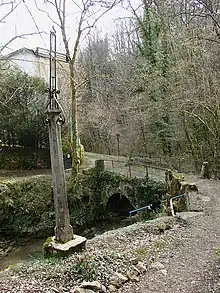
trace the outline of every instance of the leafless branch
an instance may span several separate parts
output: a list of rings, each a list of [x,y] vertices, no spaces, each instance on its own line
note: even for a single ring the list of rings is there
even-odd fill
[[[0,19],[0,23],[1,23],[14,11],[15,11],[16,8],[21,4],[22,0],[21,0],[15,5],[16,6],[12,5],[10,10]],[[14,2],[10,1],[12,2],[5,3],[0,5],[1,6],[8,5],[6,4],[11,4]]]
[[[50,20],[56,25],[59,27],[60,27],[60,24],[53,19],[48,12],[40,8],[37,3],[37,0],[34,0],[36,8],[41,12],[45,13]]]
[[[206,122],[206,121],[201,118],[203,117],[201,117],[192,111],[193,112],[185,111],[187,110],[183,111],[188,115],[195,118],[203,124],[214,138],[216,138],[216,136],[212,129],[210,127]]]
[[[17,39],[21,38],[25,38],[29,36],[38,35],[46,32],[41,31],[43,32],[28,33],[23,34],[16,36],[13,37],[4,44],[0,49],[0,55],[1,55],[4,49],[8,47],[8,45]],[[5,57],[0,58],[3,59],[5,59]]]
[[[27,5],[25,1],[24,4],[28,12],[31,17],[34,24],[43,42],[46,48],[48,46],[46,45],[41,33],[40,34],[40,30],[37,23],[36,22],[34,17],[31,11]]]
[[[98,16],[92,24],[87,26],[82,29],[82,32],[86,30],[88,30],[94,27],[99,20],[108,12],[115,6],[118,1],[116,0],[105,10],[105,11]]]

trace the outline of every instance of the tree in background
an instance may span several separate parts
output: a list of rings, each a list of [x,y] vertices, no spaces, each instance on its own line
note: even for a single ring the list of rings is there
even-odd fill
[[[79,11],[79,16],[77,26],[76,37],[74,43],[72,47],[69,43],[69,37],[67,34],[67,17],[68,1],[64,0],[57,1],[57,0],[51,1],[44,1],[52,7],[50,8],[55,10],[58,20],[53,20],[56,26],[58,26],[61,32],[67,60],[69,65],[69,71],[71,94],[71,117],[70,136],[72,159],[72,177],[74,178],[77,176],[79,164],[78,152],[79,144],[79,140],[77,122],[77,92],[76,73],[75,69],[77,58],[77,56],[81,40],[91,29],[95,27],[100,18],[102,17],[117,4],[118,0],[112,0],[108,1],[84,0],[79,3],[72,2],[76,10]],[[49,17],[51,16],[46,12]]]
[[[22,4],[26,5],[25,1],[15,0],[10,0],[8,1],[1,1],[0,6],[0,24],[2,27],[6,23],[7,23],[9,18],[16,13],[18,9],[22,6]],[[0,47],[0,60],[4,59],[3,55],[5,50],[10,49],[10,45],[15,41],[20,38],[24,38],[36,35],[40,35],[43,34],[41,33],[36,24],[36,30],[35,32],[31,31],[27,31],[26,33],[18,33],[17,30],[17,26],[15,29],[15,34],[7,39],[5,42],[1,42]],[[29,13],[31,14],[30,10]]]
[[[44,81],[36,77],[32,77],[21,71],[15,68],[12,68],[0,71],[0,130],[2,143],[14,146],[16,145],[24,147],[40,148],[48,146],[48,138],[47,127],[43,124],[45,113],[44,97],[46,85]]]
[[[121,133],[121,153],[141,153],[147,155],[162,156],[176,168],[179,162],[185,161],[190,165],[194,162],[194,168],[198,171],[203,160],[207,160],[211,163],[214,173],[219,177],[220,162],[219,145],[219,88],[218,84],[220,60],[219,61],[220,28],[219,1],[185,1],[177,0],[172,2],[168,1],[143,1],[143,5],[136,11],[128,1],[127,6],[131,13],[130,19],[118,20],[116,29],[113,36],[109,35],[102,39],[95,37],[90,37],[87,47],[81,51],[77,73],[84,86],[80,92],[80,100],[83,104],[82,115],[83,126],[81,130],[84,134],[83,138],[92,151],[101,150],[109,154],[109,147],[106,143],[110,144],[112,153],[116,153],[114,146],[116,142],[115,133]],[[110,76],[98,74],[100,67],[105,68],[111,68]],[[104,127],[107,135],[101,135]],[[105,51],[100,48],[101,43]],[[98,57],[101,53],[102,58]]]

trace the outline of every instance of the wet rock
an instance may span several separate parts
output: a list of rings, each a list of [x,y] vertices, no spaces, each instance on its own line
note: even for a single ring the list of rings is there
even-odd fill
[[[97,281],[87,282],[85,281],[78,287],[81,288],[89,289],[105,293],[107,292],[106,288],[102,284]]]

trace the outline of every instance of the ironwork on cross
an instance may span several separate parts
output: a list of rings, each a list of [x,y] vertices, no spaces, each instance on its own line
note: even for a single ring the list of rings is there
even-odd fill
[[[53,112],[58,114],[59,116],[57,120],[58,125],[62,125],[65,123],[65,119],[64,112],[58,100],[58,95],[60,94],[60,90],[57,89],[57,61],[56,40],[56,31],[54,27],[53,26],[50,32],[50,38],[49,67],[49,87],[46,91],[48,94],[48,100],[46,106],[46,112],[49,113]],[[50,122],[48,116],[46,119],[46,123],[48,124]]]
[[[56,226],[55,227],[55,240],[60,243],[66,243],[74,238],[72,226],[70,225],[70,221],[67,197],[66,188],[64,167],[61,137],[61,125],[65,122],[62,108],[58,100],[57,80],[56,55],[56,32],[54,28],[50,31],[50,72],[48,94],[48,99],[46,107],[46,112],[47,116],[46,121],[48,125],[49,135],[50,150],[51,162],[52,178],[54,201]]]

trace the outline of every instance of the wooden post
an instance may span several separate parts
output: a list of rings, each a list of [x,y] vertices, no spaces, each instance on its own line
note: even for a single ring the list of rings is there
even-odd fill
[[[64,168],[62,147],[61,142],[61,127],[59,124],[59,114],[61,113],[60,109],[51,110],[53,109],[48,109],[47,114],[48,118],[49,130],[50,152],[51,160],[52,175],[54,199],[56,224],[55,231],[55,239],[57,242],[64,243],[74,239],[73,230],[70,224],[69,212],[67,199],[65,177]]]
[[[117,142],[117,156],[120,156],[120,134],[118,133],[116,134]]]
[[[67,197],[66,188],[64,166],[61,139],[61,126],[65,121],[64,114],[58,100],[59,89],[57,91],[56,84],[56,33],[53,27],[50,33],[50,86],[48,90],[49,96],[46,108],[46,113],[47,115],[46,122],[49,128],[49,137],[50,147],[51,165],[52,173],[53,191],[55,211],[55,218],[56,222],[55,231],[55,236],[51,238],[49,242],[46,241],[43,247],[45,257],[48,255],[54,254],[62,256],[78,251],[80,251],[85,248],[86,238],[73,234],[73,230],[70,224],[70,220]]]
[[[58,99],[59,90],[57,90],[57,85],[56,58],[56,32],[54,28],[50,31],[50,80],[49,84],[50,86],[48,90],[49,98],[46,109],[47,118],[46,121],[49,127],[49,137],[50,149],[51,163],[52,175],[53,189],[55,212],[56,227],[55,228],[55,241],[62,243],[66,243],[74,238],[73,230],[70,224],[68,204],[67,199],[65,178],[63,156],[61,140],[61,125],[65,122]]]
[[[145,165],[145,177],[148,181],[149,178],[149,174],[148,167],[149,166]]]

